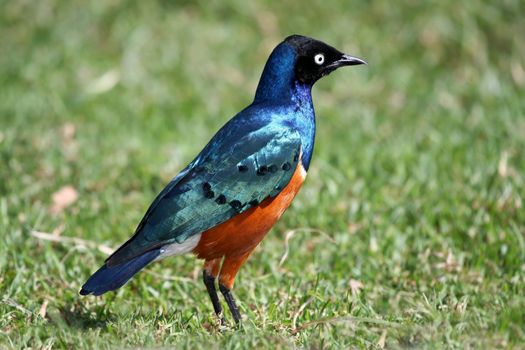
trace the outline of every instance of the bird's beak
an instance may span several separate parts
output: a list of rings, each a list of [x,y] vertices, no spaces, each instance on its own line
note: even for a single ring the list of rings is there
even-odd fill
[[[359,58],[344,54],[343,54],[340,59],[334,62],[334,63],[337,67],[346,66],[359,65],[363,64],[367,65],[367,62]]]

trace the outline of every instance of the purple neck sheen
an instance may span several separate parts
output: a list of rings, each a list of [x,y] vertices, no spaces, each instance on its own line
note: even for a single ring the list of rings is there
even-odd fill
[[[299,81],[295,81],[292,88],[291,93],[291,97],[292,101],[301,106],[309,106],[311,103],[311,94],[312,86],[309,84],[300,83]]]

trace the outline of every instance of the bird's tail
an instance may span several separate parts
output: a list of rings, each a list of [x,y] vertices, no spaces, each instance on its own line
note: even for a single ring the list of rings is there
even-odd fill
[[[105,264],[87,280],[80,291],[80,295],[87,295],[92,294],[97,296],[119,288],[125,284],[129,279],[157,257],[160,255],[160,249],[154,249],[123,263],[109,267]]]

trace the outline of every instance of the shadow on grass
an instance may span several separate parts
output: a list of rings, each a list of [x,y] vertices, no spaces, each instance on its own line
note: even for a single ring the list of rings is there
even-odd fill
[[[115,317],[107,312],[105,307],[98,307],[94,310],[90,310],[79,304],[67,304],[59,308],[49,311],[48,316],[49,320],[58,327],[62,328],[67,327],[83,330],[100,328],[98,329],[106,329],[108,322],[114,321]]]

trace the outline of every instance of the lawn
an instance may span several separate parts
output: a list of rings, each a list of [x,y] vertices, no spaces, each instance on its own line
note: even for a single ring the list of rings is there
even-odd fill
[[[521,0],[456,2],[324,1],[299,2],[273,1],[76,1],[1,1],[0,29],[0,348],[95,348],[158,347],[248,349],[255,348],[525,348],[525,209],[525,3]],[[130,236],[156,193],[194,157],[219,127],[251,101],[265,60],[275,45],[292,32],[316,37],[368,61],[370,65],[342,69],[317,84],[313,93],[318,125],[315,151],[307,181],[296,200],[240,272],[234,291],[244,315],[243,328],[218,327],[201,278],[201,262],[188,255],[151,265],[119,291],[99,298],[78,296],[80,285],[101,265],[109,249],[115,248]]]

